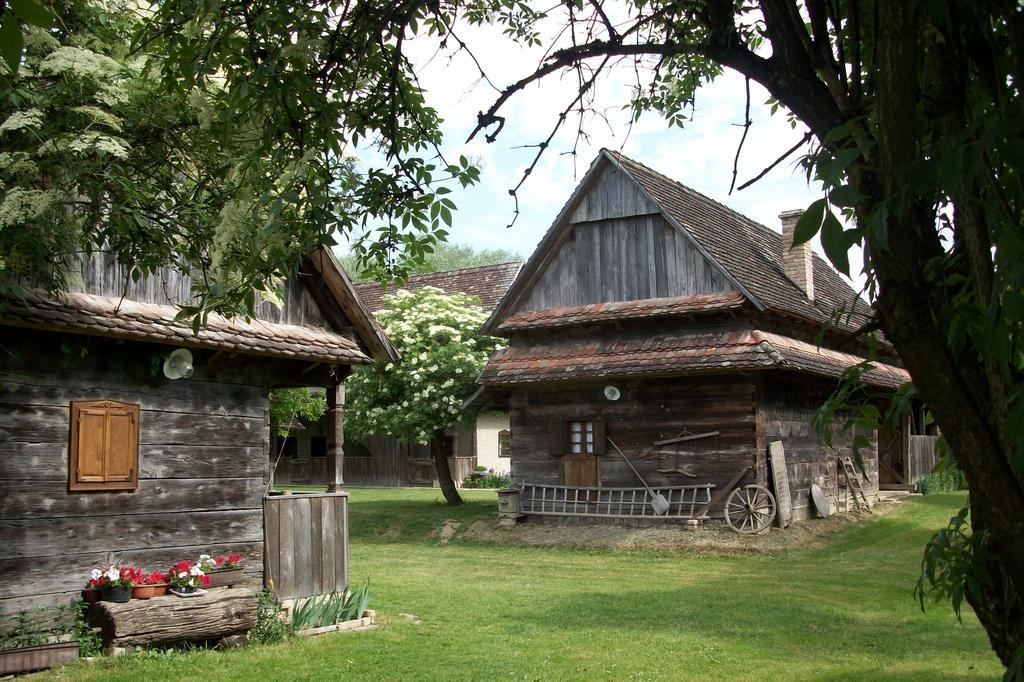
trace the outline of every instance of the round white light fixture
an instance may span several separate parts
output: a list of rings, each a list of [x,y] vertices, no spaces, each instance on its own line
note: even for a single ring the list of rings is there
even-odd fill
[[[182,348],[172,352],[163,364],[163,372],[166,377],[173,380],[192,377],[193,371],[193,357],[190,351]]]
[[[603,392],[606,399],[610,401],[617,401],[621,397],[621,393],[620,389],[613,385],[609,385],[604,388]]]

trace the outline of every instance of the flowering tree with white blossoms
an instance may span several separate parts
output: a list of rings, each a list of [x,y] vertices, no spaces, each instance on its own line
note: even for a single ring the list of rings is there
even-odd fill
[[[414,292],[400,290],[395,296],[384,296],[385,307],[375,315],[403,357],[399,362],[361,366],[346,381],[347,394],[346,431],[357,438],[375,435],[386,435],[420,444],[429,444],[442,490],[449,504],[455,505],[463,503],[451,475],[443,445],[445,430],[461,420],[474,416],[460,408],[476,388],[475,380],[483,368],[489,355],[504,344],[503,339],[478,334],[487,317],[476,297],[460,294],[446,294],[437,288],[425,287]]]

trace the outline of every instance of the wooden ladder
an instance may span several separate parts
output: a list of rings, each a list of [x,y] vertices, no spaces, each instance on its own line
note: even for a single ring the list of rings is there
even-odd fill
[[[854,464],[849,456],[839,458],[843,468],[847,483],[847,494],[852,496],[853,503],[859,508],[862,507],[871,513],[871,509],[858,476],[855,469]],[[847,504],[847,511],[849,511],[849,504]]]

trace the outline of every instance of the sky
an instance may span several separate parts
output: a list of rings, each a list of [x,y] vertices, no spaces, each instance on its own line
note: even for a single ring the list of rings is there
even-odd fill
[[[570,117],[519,192],[519,215],[511,228],[515,205],[507,190],[515,186],[537,150],[525,147],[545,140],[561,112],[576,94],[575,77],[552,75],[512,97],[500,113],[506,117],[506,124],[495,142],[488,145],[481,134],[467,144],[466,139],[475,126],[477,112],[488,109],[499,93],[481,78],[472,58],[464,52],[438,54],[435,39],[415,38],[406,43],[406,53],[415,66],[428,103],[437,109],[444,121],[443,153],[451,161],[464,154],[481,166],[481,182],[451,195],[457,206],[449,241],[485,249],[504,249],[528,258],[602,147],[616,150],[780,232],[779,213],[804,208],[823,195],[819,186],[811,186],[791,157],[749,188],[729,194],[734,157],[742,135],[745,99],[744,78],[729,71],[699,90],[692,118],[683,128],[671,127],[657,113],[647,113],[630,127],[630,112],[624,110],[635,76],[630,66],[616,69],[596,85],[593,107],[603,115],[584,124],[590,138],[580,141],[575,159],[569,154],[575,141],[576,121]],[[767,90],[751,83],[751,127],[739,158],[737,186],[753,177],[804,136],[803,127],[793,128],[781,112],[771,116]],[[456,27],[495,87],[502,88],[529,74],[541,60],[544,50],[521,48],[492,27]],[[850,253],[853,273],[860,271],[860,254]],[[372,163],[372,153],[360,155]],[[822,253],[816,238],[813,248]]]

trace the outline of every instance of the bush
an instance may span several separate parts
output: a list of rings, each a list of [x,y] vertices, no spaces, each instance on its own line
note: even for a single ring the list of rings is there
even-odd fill
[[[483,471],[475,471],[463,480],[462,486],[465,488],[481,488],[485,489],[496,488],[507,488],[512,485],[511,476],[508,474],[497,473],[492,470],[487,470]]]
[[[289,635],[289,630],[282,617],[283,610],[272,589],[265,589],[258,594],[257,622],[250,633],[250,641],[254,644],[274,644],[282,641]]]
[[[938,466],[918,483],[921,493],[925,495],[951,493],[959,490],[966,489],[966,482],[961,471],[953,466]]]

